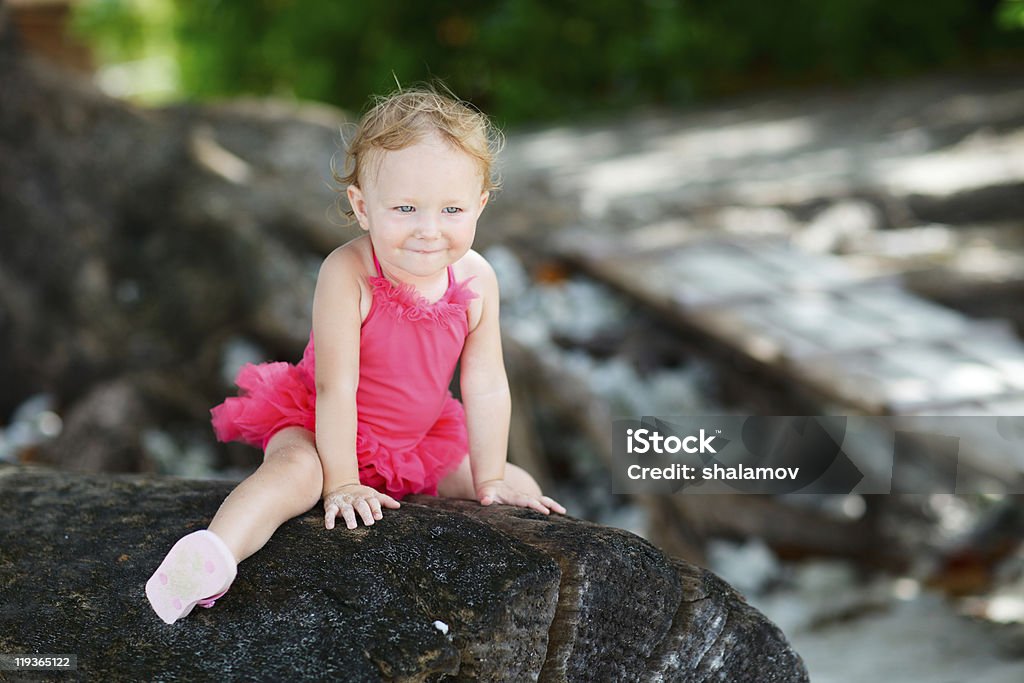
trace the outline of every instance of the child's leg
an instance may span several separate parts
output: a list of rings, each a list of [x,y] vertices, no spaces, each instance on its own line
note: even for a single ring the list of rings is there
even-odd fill
[[[225,499],[208,529],[188,534],[176,543],[146,584],[146,595],[159,617],[169,624],[188,614],[195,606],[212,607],[215,600],[226,592],[236,576],[237,564],[260,549],[283,522],[310,509],[321,498],[322,472],[312,433],[302,428],[292,427],[278,432],[268,443],[263,464]]]
[[[438,489],[438,495],[444,497],[477,500],[471,470],[469,456],[466,455],[456,470],[452,472],[439,482]],[[505,481],[512,487],[524,493],[538,497],[542,495],[540,487],[530,474],[521,468],[511,463],[505,463]]]
[[[209,525],[209,530],[221,538],[239,562],[261,549],[277,528],[286,521],[311,509],[320,499],[322,491],[322,468],[315,446],[315,437],[309,430],[299,427],[288,427],[276,433],[267,444],[263,463],[256,471],[236,487],[224,501]]]

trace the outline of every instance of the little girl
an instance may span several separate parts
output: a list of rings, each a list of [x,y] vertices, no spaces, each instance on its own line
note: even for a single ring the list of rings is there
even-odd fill
[[[332,251],[321,265],[314,297],[312,331],[300,363],[277,362],[243,366],[236,380],[243,393],[211,409],[213,425],[219,441],[237,440],[263,448],[263,464],[228,495],[208,527],[179,539],[146,584],[146,593],[156,613],[169,624],[186,615],[197,605],[209,608],[232,585],[238,563],[260,549],[280,525],[323,500],[325,529],[333,529],[339,516],[349,529],[381,519],[382,507],[399,508],[404,495],[420,493],[478,500],[483,505],[502,503],[565,514],[565,507],[543,494],[528,472],[505,462],[511,402],[500,346],[498,284],[492,267],[471,248],[478,220],[495,185],[491,172],[498,139],[485,116],[461,102],[425,89],[401,91],[381,99],[362,119],[348,149],[352,172],[336,179],[345,184],[353,215],[366,234]],[[461,404],[447,391],[456,365],[460,360]]]

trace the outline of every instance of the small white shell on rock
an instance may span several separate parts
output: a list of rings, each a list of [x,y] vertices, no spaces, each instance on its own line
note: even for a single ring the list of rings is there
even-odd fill
[[[447,634],[449,629],[448,625],[441,621],[436,620],[433,622],[433,626],[444,634]]]

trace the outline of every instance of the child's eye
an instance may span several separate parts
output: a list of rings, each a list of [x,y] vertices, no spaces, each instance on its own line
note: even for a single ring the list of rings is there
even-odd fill
[[[398,212],[403,213],[410,213],[414,211],[414,207],[407,205],[396,206],[395,208]]]
[[[447,214],[452,215],[462,212],[462,209],[458,207],[444,207],[443,212]]]

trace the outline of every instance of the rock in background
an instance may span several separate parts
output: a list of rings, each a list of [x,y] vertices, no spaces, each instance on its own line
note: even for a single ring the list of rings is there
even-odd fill
[[[308,335],[314,278],[323,255],[355,234],[335,210],[329,163],[340,145],[341,112],[323,107],[240,101],[219,105],[142,110],[110,98],[75,77],[21,55],[14,35],[0,22],[0,68],[4,82],[0,108],[0,380],[0,416],[7,416],[31,396],[48,395],[67,426],[62,438],[26,457],[86,471],[157,471],[161,449],[150,448],[145,435],[160,426],[168,457],[180,457],[189,444],[213,443],[206,412],[228,392],[229,376],[243,361],[298,357]]]

